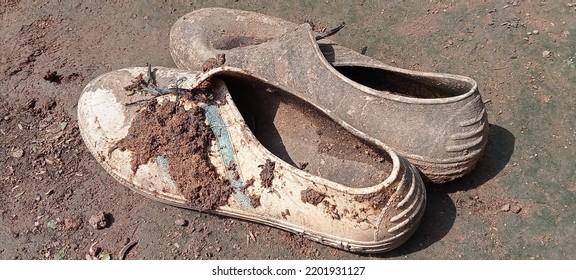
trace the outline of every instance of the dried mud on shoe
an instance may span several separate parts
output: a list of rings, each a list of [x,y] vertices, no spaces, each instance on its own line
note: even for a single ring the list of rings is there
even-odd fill
[[[301,200],[306,203],[312,204],[313,205],[317,205],[321,202],[323,201],[326,196],[326,195],[320,193],[312,189],[308,188],[308,189],[301,191]]]
[[[206,72],[217,67],[224,65],[225,61],[226,61],[225,54],[221,53],[216,56],[216,58],[211,58],[205,61],[202,65],[202,71],[205,72]]]
[[[413,233],[421,219],[425,203],[424,186],[414,167],[383,144],[337,122],[311,105],[250,76],[241,69],[226,67],[215,68],[206,73],[148,66],[123,69],[103,75],[91,82],[82,94],[78,104],[79,124],[83,139],[106,171],[129,188],[149,198],[171,205],[256,222],[297,233],[326,245],[354,252],[384,252],[399,246]],[[373,199],[361,202],[356,199],[365,196],[379,200],[392,207],[374,207]],[[138,96],[128,96],[131,92],[121,86],[135,83]],[[145,84],[136,76],[145,71],[149,72]],[[299,168],[302,162],[308,163],[304,171]]]
[[[267,159],[264,165],[262,165],[258,166],[262,168],[262,170],[260,173],[261,183],[263,188],[271,188],[273,182],[274,176],[275,162],[270,161],[272,160]]]
[[[209,160],[209,150],[211,143],[215,138],[214,133],[205,121],[205,110],[198,106],[187,111],[177,102],[167,101],[161,104],[155,99],[151,99],[138,114],[131,125],[127,136],[119,142],[113,149],[128,150],[132,152],[132,170],[136,171],[140,165],[145,164],[152,159],[159,157],[165,158],[168,162],[170,175],[176,183],[180,192],[188,199],[192,207],[201,211],[209,210],[227,204],[228,199],[232,192],[228,180],[219,175]]]

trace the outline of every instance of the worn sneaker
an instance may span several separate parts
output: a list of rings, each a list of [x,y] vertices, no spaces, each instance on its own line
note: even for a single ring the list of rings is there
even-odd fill
[[[244,69],[253,75],[289,92],[321,109],[331,118],[341,120],[341,125],[350,126],[383,142],[418,167],[425,177],[436,183],[442,183],[462,176],[470,172],[481,158],[487,141],[488,129],[487,114],[476,81],[470,78],[456,75],[413,71],[390,66],[324,39],[319,41],[308,24],[299,25],[277,18],[253,12],[218,8],[208,8],[194,11],[182,17],[173,25],[170,35],[170,47],[172,56],[178,68],[201,69],[205,61],[221,53],[225,55],[226,65]]]
[[[85,87],[78,104],[78,121],[82,137],[89,150],[108,173],[129,188],[152,199],[175,206],[252,221],[296,233],[323,244],[354,252],[381,252],[391,250],[404,243],[416,229],[424,212],[426,198],[424,185],[415,167],[378,140],[365,135],[351,127],[342,126],[321,111],[288,93],[239,69],[219,66],[204,73],[158,67],[157,69],[129,68],[106,73],[93,80]],[[295,150],[309,151],[305,153],[291,153]]]

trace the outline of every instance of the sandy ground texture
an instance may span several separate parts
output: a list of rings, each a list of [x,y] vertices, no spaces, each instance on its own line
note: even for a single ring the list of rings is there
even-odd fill
[[[576,4],[569,1],[475,1],[167,1],[111,1],[64,1],[56,2],[5,0],[0,3],[0,164],[0,259],[108,259],[273,259],[576,259],[576,211],[574,204],[576,197],[575,149],[576,143]],[[170,26],[181,16],[195,9],[210,6],[237,8],[265,13],[297,22],[311,22],[318,29],[334,27],[344,20],[347,26],[332,38],[339,43],[395,66],[412,69],[468,75],[478,81],[489,115],[490,135],[485,156],[472,173],[456,181],[442,185],[427,184],[428,206],[421,227],[405,245],[393,251],[378,255],[358,255],[330,248],[282,231],[250,223],[167,206],[133,193],[109,176],[86,149],[79,136],[76,118],[76,105],[83,87],[96,76],[116,69],[147,64],[174,67],[167,47]]]

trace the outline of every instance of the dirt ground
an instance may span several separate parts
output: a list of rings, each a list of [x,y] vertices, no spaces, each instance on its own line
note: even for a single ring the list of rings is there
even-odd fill
[[[0,259],[84,259],[88,257],[120,259],[125,254],[127,259],[499,259],[576,259],[576,207],[576,152],[576,4],[570,1],[490,0],[440,1],[142,1],[29,1],[4,0],[0,4],[0,164]],[[147,64],[174,67],[168,48],[169,27],[180,17],[194,9],[211,6],[228,7],[262,12],[297,22],[312,22],[318,28],[332,28],[344,20],[347,26],[331,38],[341,44],[393,65],[411,69],[460,74],[475,78],[479,83],[491,125],[486,154],[473,173],[445,185],[428,185],[428,206],[421,226],[407,243],[394,251],[379,255],[358,255],[330,248],[282,231],[254,224],[176,208],[151,201],[128,190],[106,173],[86,149],[80,138],[76,121],[76,104],[83,87],[97,75],[116,69]],[[130,251],[122,248],[137,241]],[[92,225],[104,226],[97,231]],[[106,214],[95,220],[103,210]]]

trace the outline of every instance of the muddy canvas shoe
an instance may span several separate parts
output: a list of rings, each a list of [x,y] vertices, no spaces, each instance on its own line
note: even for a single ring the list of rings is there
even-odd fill
[[[441,183],[460,177],[471,171],[481,157],[487,141],[488,125],[486,111],[475,81],[467,77],[449,74],[418,72],[390,66],[324,39],[317,42],[309,24],[300,25],[277,18],[251,12],[218,8],[209,8],[194,11],[180,18],[173,26],[170,35],[171,54],[178,68],[202,69],[204,61],[221,53],[225,55],[226,65],[242,68],[280,88],[290,92],[321,109],[328,115],[342,124],[353,127],[383,142],[417,166],[430,181]]]
[[[384,252],[403,244],[412,234],[420,222],[426,203],[425,188],[416,168],[380,142],[352,128],[339,125],[322,112],[298,98],[240,70],[227,67],[218,67],[203,73],[174,69],[127,68],[101,75],[86,86],[78,102],[78,120],[81,134],[88,148],[105,170],[125,186],[152,199],[175,206],[253,221],[299,234],[326,245],[354,252]]]

